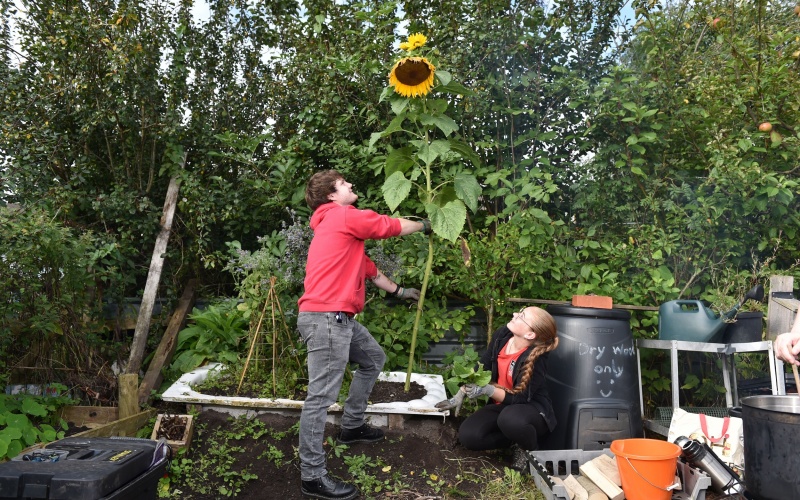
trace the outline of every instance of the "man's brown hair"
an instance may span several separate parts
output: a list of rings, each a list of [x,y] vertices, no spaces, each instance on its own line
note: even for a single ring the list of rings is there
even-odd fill
[[[312,210],[316,210],[320,206],[330,201],[328,196],[336,191],[335,186],[336,182],[344,177],[338,171],[334,170],[324,170],[316,173],[308,180],[305,193],[305,198],[307,203]]]

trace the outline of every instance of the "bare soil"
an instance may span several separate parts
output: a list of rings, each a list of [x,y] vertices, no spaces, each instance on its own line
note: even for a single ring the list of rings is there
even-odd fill
[[[457,441],[457,428],[464,418],[406,416],[401,429],[385,429],[386,439],[378,443],[360,443],[334,449],[327,441],[330,436],[334,441],[339,430],[337,426],[326,425],[325,448],[328,453],[327,466],[330,474],[343,480],[357,482],[358,470],[351,470],[346,462],[355,460],[368,463],[361,469],[374,478],[371,491],[362,491],[362,498],[416,500],[454,498],[478,498],[487,480],[503,478],[504,468],[512,465],[509,452],[476,452],[464,449]],[[255,439],[248,434],[224,444],[235,458],[234,471],[258,476],[243,485],[234,498],[246,499],[301,499],[297,425],[300,417],[268,413],[255,417],[272,431]],[[180,459],[188,459],[197,464],[203,463],[220,445],[216,439],[232,426],[233,418],[227,414],[208,409],[197,416],[194,437],[190,449]],[[408,393],[402,383],[378,381],[369,397],[372,403],[407,401],[423,397],[426,393],[425,388],[413,382]],[[227,472],[216,474],[203,471],[204,483],[213,493],[199,493],[192,488],[191,481],[181,481],[171,486],[179,488],[184,499],[208,500],[222,498],[219,492]],[[160,411],[176,411],[174,405],[164,404]]]

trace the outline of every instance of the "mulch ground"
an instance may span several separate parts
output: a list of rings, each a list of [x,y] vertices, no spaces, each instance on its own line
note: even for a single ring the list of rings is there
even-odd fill
[[[360,477],[362,498],[415,500],[457,498],[478,498],[489,480],[504,477],[504,467],[510,466],[511,460],[508,454],[496,452],[474,452],[461,447],[457,439],[457,430],[462,418],[407,417],[402,430],[386,430],[386,438],[383,442],[354,444],[344,449],[334,449],[326,443],[325,448],[328,452],[328,471],[337,478],[358,483]],[[191,485],[192,481],[179,481],[170,486],[181,490],[180,498],[206,500],[224,498],[220,492],[230,474],[251,474],[257,477],[246,482],[233,497],[243,499],[301,499],[297,425],[299,417],[276,414],[262,414],[254,418],[260,423],[249,428],[272,429],[267,433],[260,431],[255,439],[252,432],[227,432],[235,428],[231,415],[207,409],[197,417],[194,437],[188,452],[174,459],[184,464],[196,464],[206,492],[198,492]],[[206,468],[208,460],[222,446],[236,460],[229,471]],[[377,384],[371,396],[371,402],[396,401],[403,395],[395,394],[398,384]],[[325,436],[335,439],[339,427],[328,424]],[[241,434],[241,439],[230,439],[220,445],[219,437],[227,434]],[[189,474],[192,468],[181,467]],[[415,399],[413,391],[407,398]],[[365,491],[365,485],[369,485],[370,491]]]

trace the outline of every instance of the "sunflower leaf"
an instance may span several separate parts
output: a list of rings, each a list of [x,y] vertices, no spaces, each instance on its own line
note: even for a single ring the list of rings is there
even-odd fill
[[[452,242],[455,242],[463,228],[466,218],[466,208],[463,202],[459,200],[455,200],[447,203],[442,208],[433,203],[426,204],[425,208],[431,222],[433,230],[436,234]]]
[[[400,114],[407,109],[409,103],[409,99],[405,98],[399,98],[395,99],[392,99],[391,102],[392,111],[397,115],[401,115]]]
[[[420,116],[420,122],[425,125],[434,125],[438,128],[447,136],[458,130],[458,125],[454,120],[447,116],[433,116],[422,114]]]
[[[427,165],[431,165],[436,159],[438,157],[450,150],[450,145],[447,141],[441,140],[435,140],[429,144],[422,144],[418,153],[418,157]]]
[[[471,96],[476,94],[471,90],[459,83],[454,81],[448,83],[450,84],[437,86],[435,89],[438,92],[443,92],[451,94],[466,96]]]
[[[406,147],[395,149],[387,155],[385,163],[385,172],[387,176],[389,176],[398,171],[402,172],[406,172],[414,163],[412,154],[413,150],[411,147],[407,146]]]
[[[479,184],[474,176],[466,173],[460,173],[455,176],[454,185],[457,195],[467,206],[473,213],[477,212],[478,200],[482,190]]]
[[[412,186],[411,181],[407,179],[403,173],[398,171],[388,177],[385,181],[381,189],[384,195],[384,198],[391,211],[394,211],[399,205],[403,201],[407,198]]]
[[[449,139],[451,150],[456,152],[463,158],[469,161],[473,166],[477,168],[481,166],[481,161],[477,154],[466,144],[460,140],[455,138]]]
[[[452,82],[452,76],[449,72],[441,70],[436,70],[435,73],[436,78],[438,78],[442,85],[446,86],[447,85]]]

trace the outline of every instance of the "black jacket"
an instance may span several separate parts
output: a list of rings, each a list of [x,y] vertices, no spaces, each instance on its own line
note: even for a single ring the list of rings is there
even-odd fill
[[[545,353],[535,361],[532,375],[527,386],[521,393],[512,395],[507,392],[501,404],[528,404],[533,406],[545,419],[551,432],[555,427],[557,423],[546,382],[547,364],[549,353]],[[491,371],[492,375],[491,382],[496,383],[499,378],[499,373],[497,359],[501,350],[513,335],[511,331],[505,325],[494,332],[492,343],[480,358],[485,370]],[[532,350],[529,346],[519,357],[513,369],[512,381],[515,387],[521,378],[522,368]]]

